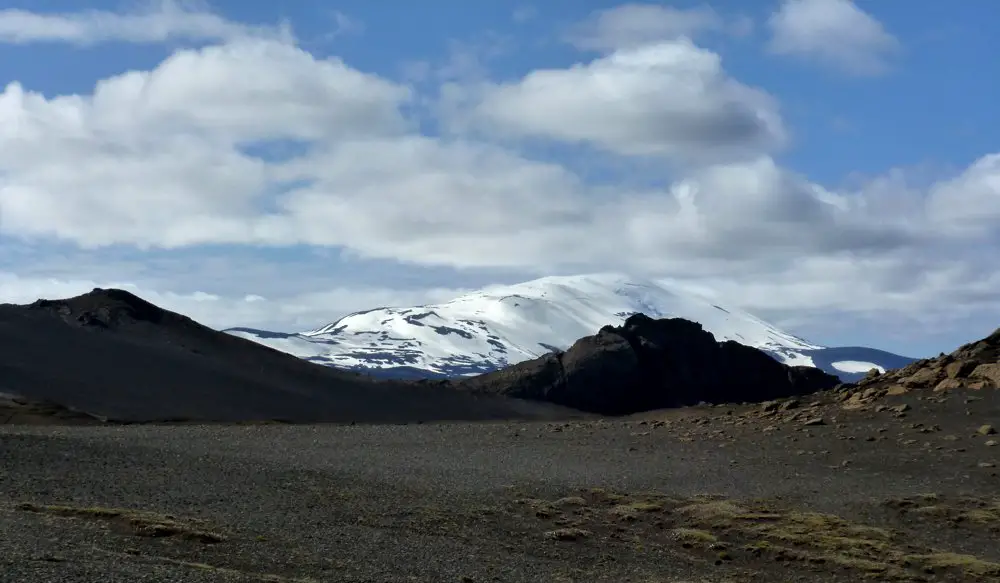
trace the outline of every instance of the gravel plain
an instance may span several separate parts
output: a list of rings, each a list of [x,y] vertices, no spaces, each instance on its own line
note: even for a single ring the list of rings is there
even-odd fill
[[[102,581],[498,582],[903,581],[1000,581],[1000,469],[1000,448],[984,425],[999,426],[997,393],[954,393],[939,402],[907,395],[888,402],[883,410],[845,411],[828,402],[763,412],[761,406],[708,407],[646,414],[628,419],[351,426],[319,425],[256,425],[0,426],[0,581],[24,583]]]

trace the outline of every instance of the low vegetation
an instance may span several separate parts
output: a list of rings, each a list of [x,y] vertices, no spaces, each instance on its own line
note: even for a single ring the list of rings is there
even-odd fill
[[[133,510],[97,507],[84,507],[61,505],[44,505],[27,502],[16,505],[17,509],[22,511],[43,514],[70,519],[104,521],[114,528],[141,537],[174,537],[206,544],[224,543],[226,536],[207,527],[204,521],[190,519],[182,520],[173,516]]]
[[[855,572],[857,577],[882,581],[931,581],[937,576],[952,580],[956,577],[979,581],[1000,581],[1000,564],[973,555],[921,546],[900,530],[859,523],[834,515],[789,507],[773,501],[757,500],[738,501],[712,495],[676,497],[653,493],[629,495],[594,489],[554,501],[532,498],[513,499],[513,506],[521,516],[539,523],[543,536],[560,544],[590,544],[602,546],[619,541],[643,551],[686,551],[696,559],[753,568],[763,562],[796,562],[803,569],[828,572],[831,568]],[[930,496],[889,502],[885,505],[943,520],[976,523],[983,525],[1000,525],[1000,502],[968,499],[952,505]]]

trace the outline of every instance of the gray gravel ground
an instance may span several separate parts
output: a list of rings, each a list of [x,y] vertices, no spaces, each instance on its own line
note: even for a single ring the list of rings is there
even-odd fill
[[[707,409],[657,428],[635,420],[623,422],[433,424],[398,426],[136,426],[109,427],[0,426],[0,582],[209,581],[531,582],[552,581],[855,581],[855,572],[816,572],[784,563],[773,572],[752,561],[715,564],[699,556],[658,545],[654,553],[639,540],[620,537],[598,543],[553,541],[543,535],[553,527],[513,510],[515,498],[554,499],[597,486],[619,492],[657,491],[680,497],[714,493],[737,499],[765,498],[858,520],[880,520],[881,500],[932,492],[946,495],[998,496],[1000,484],[995,466],[1000,447],[989,448],[974,429],[997,416],[996,399],[986,401],[974,412],[957,396],[951,409],[916,402],[907,417],[870,413],[833,413],[839,422],[806,429],[787,421],[776,431],[761,431],[768,421],[727,424],[725,410]],[[99,507],[169,515],[163,521],[206,521],[196,527],[225,535],[226,541],[210,545],[178,536],[138,537],[118,520],[96,519],[82,511],[70,517],[42,510],[47,504],[83,509]],[[913,540],[947,541],[951,550],[977,553],[1000,562],[1000,552],[985,538],[964,534],[939,538],[917,528]],[[943,427],[929,434],[911,426],[924,418]],[[928,580],[965,580],[958,574],[927,573]],[[34,503],[35,512],[17,505]]]

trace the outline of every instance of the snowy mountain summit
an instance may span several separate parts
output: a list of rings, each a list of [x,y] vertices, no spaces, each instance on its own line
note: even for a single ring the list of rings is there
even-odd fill
[[[603,325],[619,325],[630,315],[640,312],[654,318],[679,317],[698,322],[719,341],[731,340],[763,350],[785,364],[816,366],[848,380],[873,368],[896,368],[913,360],[868,348],[825,348],[785,332],[745,312],[717,304],[704,297],[668,284],[611,274],[592,275],[548,277],[509,286],[492,286],[445,303],[407,308],[380,308],[351,314],[312,331],[289,334],[237,328],[226,331],[318,363],[394,377],[435,377],[479,374],[569,347],[578,338],[596,333]]]

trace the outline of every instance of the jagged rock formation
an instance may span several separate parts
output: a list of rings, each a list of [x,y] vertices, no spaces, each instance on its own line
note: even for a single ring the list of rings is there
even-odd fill
[[[905,367],[881,374],[875,369],[858,383],[847,386],[844,392],[844,408],[851,409],[864,408],[886,395],[900,395],[915,390],[928,390],[939,392],[960,389],[980,390],[987,389],[1000,389],[1000,328],[981,340],[964,345],[953,352],[929,359],[918,360]]]
[[[168,322],[187,325],[193,327],[198,325],[187,317],[163,309],[124,290],[96,288],[89,293],[71,298],[54,300],[40,299],[26,307],[35,311],[50,310],[59,314],[67,323],[111,329],[130,324],[145,322],[156,324]]]
[[[839,379],[816,368],[783,365],[760,350],[731,341],[719,342],[698,323],[678,318],[655,320],[643,314],[631,315],[621,327],[605,326],[595,335],[581,338],[569,350],[550,354],[491,373],[453,383],[468,391],[500,394],[525,399],[550,402],[600,414],[615,415],[708,402],[754,402],[808,393],[831,388],[839,383]]]

